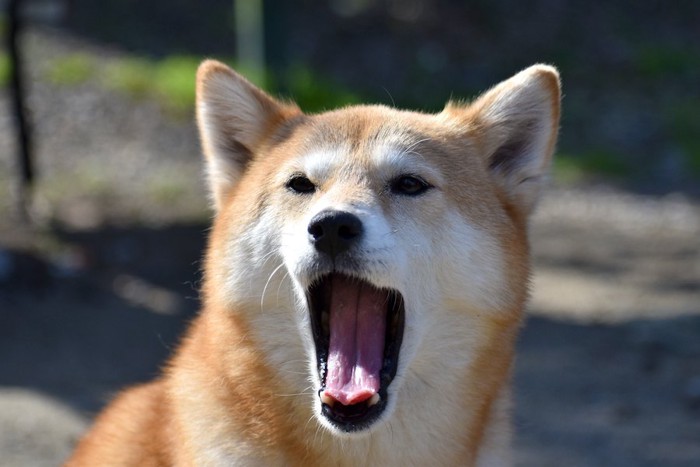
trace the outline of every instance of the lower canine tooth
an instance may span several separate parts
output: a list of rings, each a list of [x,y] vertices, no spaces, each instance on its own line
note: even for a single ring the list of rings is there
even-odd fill
[[[379,394],[375,393],[375,395],[374,393],[370,399],[369,398],[368,405],[370,407],[375,405],[380,401],[380,397]]]
[[[321,393],[320,395],[320,399],[322,403],[327,405],[331,407],[333,407],[335,403],[335,399],[325,393]]]

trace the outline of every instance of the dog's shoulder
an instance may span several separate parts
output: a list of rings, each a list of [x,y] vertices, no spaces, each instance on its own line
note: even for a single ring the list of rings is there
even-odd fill
[[[82,439],[73,455],[66,463],[66,467],[81,465],[131,465],[152,466],[173,464],[166,453],[171,452],[172,442],[163,427],[168,425],[170,418],[166,403],[165,386],[163,381],[157,380],[146,384],[135,386],[119,394],[100,415],[90,432]]]

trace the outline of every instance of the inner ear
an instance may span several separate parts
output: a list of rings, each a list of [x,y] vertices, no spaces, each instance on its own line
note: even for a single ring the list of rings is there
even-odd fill
[[[523,161],[523,155],[530,151],[532,143],[528,139],[528,132],[513,134],[507,141],[497,148],[493,154],[488,158],[488,166],[491,171],[507,177],[511,177],[520,173],[525,161]]]
[[[526,216],[530,214],[539,196],[542,186],[547,179],[550,167],[552,151],[551,144],[551,132],[542,120],[534,119],[521,121],[516,125],[511,126],[510,131],[501,134],[504,138],[496,138],[495,149],[486,159],[488,168],[493,177],[496,184],[500,186],[507,195],[512,203],[519,208],[520,212]]]

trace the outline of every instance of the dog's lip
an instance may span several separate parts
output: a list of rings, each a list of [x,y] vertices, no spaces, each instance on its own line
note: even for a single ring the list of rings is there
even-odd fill
[[[316,353],[318,370],[321,387],[318,392],[323,416],[339,429],[346,432],[361,431],[374,423],[386,408],[388,399],[388,388],[396,374],[404,329],[405,311],[403,296],[398,290],[376,287],[364,279],[337,272],[331,272],[318,277],[307,290],[307,302],[310,313],[311,327]],[[330,284],[334,275],[343,276],[345,280],[357,281],[386,294],[387,305],[386,320],[386,330],[381,368],[379,375],[380,384],[376,393],[369,394],[359,402],[354,404],[344,405],[331,397],[325,392],[328,373],[328,360],[330,340],[330,328],[328,307],[330,303]]]

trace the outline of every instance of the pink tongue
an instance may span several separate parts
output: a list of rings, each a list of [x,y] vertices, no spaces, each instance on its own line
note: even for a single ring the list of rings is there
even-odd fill
[[[366,283],[355,281],[343,276],[333,275],[331,286],[330,315],[330,340],[325,394],[345,405],[357,404],[370,398],[380,389],[380,375],[383,359],[386,319],[386,306],[387,294]]]

